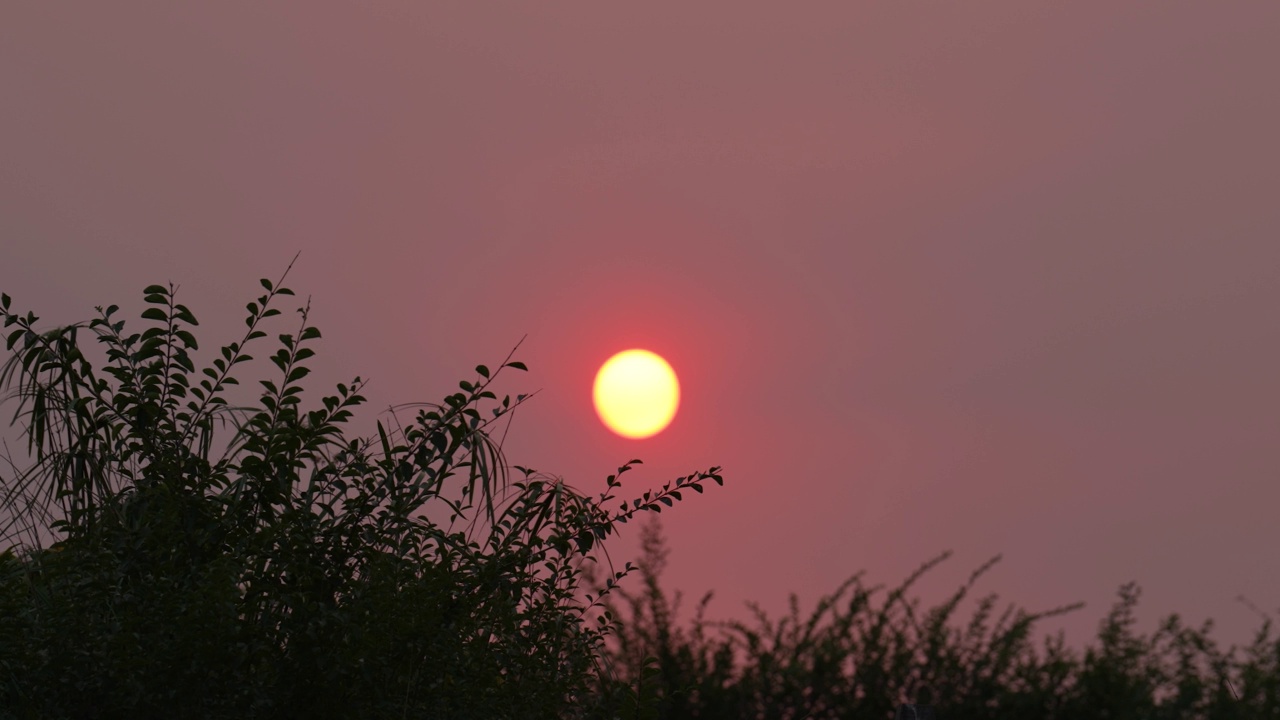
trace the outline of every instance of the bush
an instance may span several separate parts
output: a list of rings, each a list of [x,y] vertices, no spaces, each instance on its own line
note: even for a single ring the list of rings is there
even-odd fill
[[[12,312],[8,295],[0,298],[11,358],[0,373],[16,409],[32,464],[4,477],[0,567],[0,715],[23,718],[584,717],[603,714],[627,696],[597,664],[610,621],[599,613],[601,598],[579,596],[579,571],[622,522],[681,500],[681,490],[721,481],[718,467],[691,475],[613,511],[606,509],[631,461],[593,498],[560,481],[520,467],[511,476],[490,430],[525,399],[497,396],[490,387],[501,371],[525,367],[509,358],[494,371],[482,366],[440,405],[402,406],[371,438],[352,437],[343,429],[363,399],[360,377],[304,408],[302,383],[319,336],[303,306],[292,332],[278,335],[274,378],[261,380],[256,405],[239,408],[225,399],[289,288],[262,279],[264,294],[247,305],[246,332],[197,370],[196,318],[168,285],[145,288],[144,331],[129,335],[112,305],[88,322],[40,333],[35,315]],[[78,344],[86,329],[102,344],[106,362],[92,363]],[[609,577],[604,594],[631,570],[629,566]]]
[[[801,617],[793,594],[790,614],[777,622],[752,605],[754,623],[705,621],[710,594],[703,597],[688,629],[676,623],[681,594],[669,598],[659,583],[668,553],[656,519],[644,528],[643,554],[637,565],[643,584],[640,593],[619,588],[605,603],[619,619],[605,659],[657,706],[651,718],[762,719],[893,718],[895,706],[905,701],[933,704],[941,720],[1077,720],[1089,718],[1148,720],[1280,718],[1280,638],[1272,637],[1269,618],[1240,658],[1235,647],[1223,654],[1209,638],[1211,623],[1197,630],[1184,627],[1176,615],[1165,619],[1151,637],[1134,633],[1134,610],[1140,593],[1133,584],[1122,587],[1115,605],[1100,625],[1098,644],[1079,653],[1065,647],[1061,634],[1047,639],[1038,653],[1029,635],[1035,622],[1081,608],[1078,604],[1036,614],[1009,607],[992,623],[997,595],[981,598],[971,619],[961,626],[951,622],[959,603],[998,557],[979,568],[949,600],[925,612],[906,594],[919,577],[949,557],[949,552],[929,561],[877,602],[880,587],[866,587],[859,573],[822,599],[808,619]]]

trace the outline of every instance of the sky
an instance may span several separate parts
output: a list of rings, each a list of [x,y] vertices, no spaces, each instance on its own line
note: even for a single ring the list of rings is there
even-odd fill
[[[727,481],[661,515],[673,551],[665,583],[693,600],[714,589],[710,617],[747,619],[747,599],[778,615],[793,591],[805,608],[855,573],[891,586],[944,549],[955,555],[920,581],[925,604],[942,599],[992,556],[1004,556],[977,587],[1032,611],[1083,601],[1086,608],[1040,628],[1088,641],[1124,582],[1141,585],[1140,631],[1175,611],[1194,626],[1213,617],[1220,643],[1246,643],[1262,622],[1237,595],[1274,614],[1280,607],[1280,321],[1280,85],[1280,5],[1271,2],[1053,3],[995,0],[978,3],[481,3],[435,2],[5,3],[0,18],[0,289],[53,325],[88,319],[97,304],[139,311],[143,286],[172,281],[201,321],[206,349],[237,338],[245,304],[301,252],[289,279],[324,334],[309,385],[318,392],[357,375],[370,379],[364,429],[391,403],[440,400],[479,363],[498,364],[514,346],[531,371],[501,376],[501,391],[538,393],[514,415],[505,455],[593,493],[624,460],[644,459],[625,487],[639,491],[716,464]],[[596,419],[589,392],[595,371],[611,354],[635,346],[663,354],[681,377],[681,411],[665,432],[641,442],[614,436]],[[634,531],[609,547],[616,562],[635,558]]]

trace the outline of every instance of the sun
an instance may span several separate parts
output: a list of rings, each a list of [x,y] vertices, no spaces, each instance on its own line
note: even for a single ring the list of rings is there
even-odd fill
[[[667,361],[655,353],[641,349],[630,349],[616,354],[602,365],[596,376],[593,387],[594,406],[603,423],[614,432],[626,438],[641,439],[655,435],[667,427],[675,416],[679,404],[680,390],[675,372]]]

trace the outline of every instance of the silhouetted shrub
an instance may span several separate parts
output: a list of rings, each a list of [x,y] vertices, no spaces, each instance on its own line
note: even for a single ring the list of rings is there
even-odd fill
[[[197,370],[196,318],[166,285],[145,288],[144,331],[130,335],[112,305],[88,323],[40,332],[36,315],[11,312],[8,295],[0,298],[11,358],[0,373],[0,384],[10,387],[32,464],[4,475],[0,571],[0,716],[30,718],[515,718],[588,717],[606,712],[602,698],[622,697],[596,663],[609,622],[579,592],[579,565],[597,552],[618,523],[681,499],[681,490],[722,481],[716,468],[684,478],[616,511],[604,508],[622,482],[614,475],[598,498],[576,493],[568,484],[522,468],[511,478],[489,430],[524,399],[499,398],[490,388],[500,370],[524,367],[508,358],[496,372],[482,366],[440,405],[403,406],[372,438],[349,437],[343,428],[362,399],[359,377],[312,407],[304,407],[302,385],[318,333],[303,306],[292,332],[278,335],[274,377],[261,380],[256,405],[237,408],[225,399],[287,288],[263,279],[264,294],[248,305],[247,332]],[[106,363],[94,364],[78,343],[86,330],[102,343]],[[605,591],[628,572],[611,575]]]
[[[992,622],[997,595],[982,597],[968,623],[953,623],[956,607],[998,557],[979,568],[949,600],[925,612],[905,595],[919,577],[949,557],[947,552],[923,565],[877,603],[880,587],[866,587],[859,573],[822,599],[808,619],[801,617],[793,594],[790,614],[776,622],[752,604],[753,622],[707,622],[704,614],[712,595],[703,596],[688,627],[676,622],[681,594],[669,598],[659,583],[668,552],[655,519],[645,527],[640,572],[644,588],[636,593],[620,587],[605,603],[618,620],[606,658],[633,687],[640,685],[658,703],[653,718],[762,719],[892,718],[899,702],[932,703],[943,720],[1073,720],[1103,718],[1143,720],[1280,718],[1280,638],[1272,638],[1269,618],[1240,658],[1235,647],[1223,654],[1209,638],[1211,623],[1198,630],[1183,627],[1176,614],[1164,621],[1152,637],[1135,634],[1133,612],[1140,594],[1133,584],[1122,587],[1116,604],[1101,624],[1097,645],[1087,647],[1082,654],[1066,647],[1061,634],[1046,639],[1038,650],[1030,636],[1034,622],[1081,608],[1080,603],[1036,614],[1010,607]]]

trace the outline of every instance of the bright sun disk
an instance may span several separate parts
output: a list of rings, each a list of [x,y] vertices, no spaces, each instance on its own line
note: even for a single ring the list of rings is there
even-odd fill
[[[596,376],[593,388],[593,399],[596,411],[605,425],[619,435],[633,439],[642,439],[655,435],[670,424],[678,408],[680,393],[678,381],[674,370],[661,356],[643,349],[631,349],[616,354],[603,364]]]

